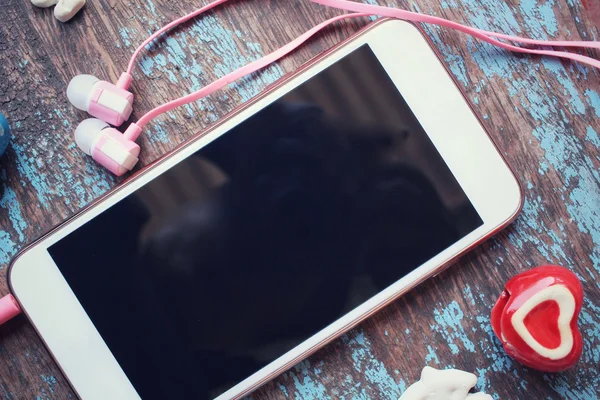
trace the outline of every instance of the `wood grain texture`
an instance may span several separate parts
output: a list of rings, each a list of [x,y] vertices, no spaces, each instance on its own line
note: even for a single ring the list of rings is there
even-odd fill
[[[513,225],[458,262],[456,266],[417,289],[252,395],[253,400],[294,399],[395,399],[417,378],[424,365],[461,368],[479,374],[478,387],[499,399],[600,399],[600,156],[600,71],[552,59],[511,55],[456,32],[426,26],[426,33],[431,37],[525,187],[527,200],[522,214]],[[93,0],[68,24],[59,24],[48,10],[36,9],[26,0],[2,0],[0,19],[0,111],[10,119],[15,137],[0,163],[0,293],[7,293],[5,266],[20,248],[119,183],[77,150],[72,142],[73,127],[86,116],[66,103],[65,88],[71,77],[81,72],[115,82],[137,44],[163,24],[198,7],[207,1],[131,0]],[[134,119],[164,100],[175,98],[281,46],[316,23],[339,13],[301,0],[238,0],[188,24],[158,43],[139,61],[133,90],[137,100]],[[521,367],[505,355],[489,326],[489,311],[506,280],[514,274],[546,261],[571,267],[583,281],[586,297],[580,325],[585,337],[584,352],[579,367],[561,374],[543,374]],[[369,0],[375,2],[442,16],[476,27],[544,39],[596,40],[600,32],[578,0],[511,0],[504,2],[485,0],[421,0],[409,3],[397,0]],[[140,139],[144,152],[141,164],[147,164],[261,91],[264,87],[368,23],[347,21],[329,30],[280,63],[190,107],[162,117]],[[10,399],[67,399],[75,396],[31,327],[22,316],[0,328],[0,397]]]

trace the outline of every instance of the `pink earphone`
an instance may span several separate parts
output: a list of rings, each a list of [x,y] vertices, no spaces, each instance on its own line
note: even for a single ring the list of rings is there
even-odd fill
[[[84,111],[113,125],[119,126],[128,119],[132,111],[133,101],[133,95],[128,90],[133,77],[127,72],[122,74],[116,85],[103,81],[91,75],[79,75],[73,78],[69,84],[67,90],[67,96],[70,102],[77,108]]]
[[[200,9],[167,25],[152,35],[137,48],[130,61],[126,72],[122,74],[116,85],[98,79],[90,75],[79,75],[70,82],[67,91],[68,98],[75,107],[87,111],[96,118],[88,119],[80,123],[75,132],[75,140],[80,149],[119,177],[134,168],[141,149],[135,142],[143,127],[158,115],[206,96],[232,83],[242,77],[259,70],[290,53],[323,28],[342,19],[377,15],[416,22],[434,24],[458,30],[484,41],[509,51],[559,57],[576,61],[600,68],[600,61],[590,57],[562,51],[531,49],[515,46],[499,40],[505,40],[529,45],[592,48],[600,49],[600,42],[568,41],[541,41],[496,33],[468,27],[445,19],[387,7],[370,5],[344,0],[308,0],[315,3],[345,10],[357,12],[332,18],[318,25],[276,51],[233,72],[186,96],[159,106],[141,117],[137,123],[132,123],[123,134],[109,125],[119,126],[128,119],[132,111],[133,95],[128,89],[132,81],[132,73],[136,57],[152,41],[170,29],[229,0],[217,0]]]

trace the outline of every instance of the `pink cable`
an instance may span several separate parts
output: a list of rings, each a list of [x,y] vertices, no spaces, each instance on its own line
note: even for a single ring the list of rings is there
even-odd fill
[[[458,30],[468,34],[481,40],[510,51],[524,53],[559,57],[577,61],[592,66],[596,68],[600,68],[600,61],[593,58],[576,54],[561,51],[529,49],[515,46],[501,42],[493,38],[503,39],[520,43],[544,46],[577,47],[595,49],[600,49],[600,42],[586,41],[550,41],[536,40],[496,33],[469,27],[441,18],[388,7],[364,4],[345,0],[309,0],[315,3],[331,7],[354,12],[368,13],[393,18],[416,22],[429,23]]]
[[[157,38],[164,33],[177,26],[215,7],[230,0],[217,0],[191,13],[174,21],[173,21],[159,30],[153,34],[142,43],[136,50],[132,56],[129,62],[127,70],[127,74],[131,75],[135,64],[135,60],[141,51],[151,42]]]
[[[300,46],[310,38],[324,28],[333,23],[345,19],[369,16],[371,14],[359,13],[338,16],[330,19],[314,27],[296,39],[277,50],[264,57],[234,71],[220,78],[201,89],[184,97],[172,101],[162,105],[152,110],[140,118],[138,122],[131,125],[137,125],[137,127],[132,127],[130,133],[141,128],[159,115],[178,107],[200,99],[215,92],[228,85],[240,78],[257,71],[285,56]],[[138,135],[133,135],[126,132],[125,135],[132,140],[136,139]]]
[[[519,47],[501,42],[496,39],[503,39],[526,44],[549,46],[600,48],[600,42],[568,41],[546,41],[530,39],[490,32],[465,26],[455,22],[436,17],[416,13],[399,9],[370,5],[343,0],[309,0],[315,3],[350,11],[355,13],[334,17],[314,27],[293,41],[272,53],[224,76],[195,92],[157,107],[141,117],[138,122],[130,125],[125,134],[128,139],[135,140],[141,132],[141,128],[158,116],[173,109],[200,99],[213,93],[232,83],[238,79],[261,69],[285,56],[297,48],[318,32],[333,23],[345,19],[369,16],[374,14],[409,21],[434,24],[459,30],[481,40],[507,50],[515,52],[558,57],[580,62],[600,69],[600,61],[590,57],[561,51],[532,49]],[[168,25],[145,42],[136,53],[158,35],[176,25],[228,0],[217,0],[200,10]]]

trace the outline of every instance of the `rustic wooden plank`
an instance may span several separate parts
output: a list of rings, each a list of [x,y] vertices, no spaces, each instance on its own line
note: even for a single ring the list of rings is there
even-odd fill
[[[600,391],[600,282],[600,185],[598,149],[600,145],[600,74],[592,69],[544,58],[513,56],[457,33],[427,26],[427,30],[500,147],[526,187],[526,206],[517,223],[460,261],[456,266],[415,290],[357,328],[255,393],[252,399],[394,399],[415,379],[424,365],[439,367],[454,366],[480,374],[479,387],[499,398],[595,399]],[[204,3],[133,0],[90,1],[85,10],[68,25],[55,21],[50,10],[39,10],[22,0],[3,0],[0,19],[0,110],[11,119],[15,138],[0,164],[0,265],[5,265],[20,248],[115,185],[119,182],[80,154],[71,141],[72,129],[86,114],[73,110],[63,93],[70,78],[77,73],[90,73],[115,82],[136,45],[164,23]],[[281,45],[316,23],[338,13],[304,1],[237,1],[181,28],[142,58],[133,90],[137,96],[135,119],[158,103],[199,87]],[[517,365],[506,356],[489,328],[488,313],[505,280],[525,268],[549,261],[569,266],[583,279],[587,297],[580,324],[586,336],[584,355],[578,368],[560,375],[540,374]],[[414,3],[378,0],[382,3],[439,15],[478,27],[540,38],[595,39],[600,34],[581,4],[573,0],[514,0],[499,3],[488,0],[424,0]],[[144,165],[154,160],[305,61],[351,34],[367,21],[340,24],[277,65],[187,109],[162,118],[142,139]],[[0,396],[11,398],[68,399],[74,395],[28,323],[20,317],[0,329]],[[6,293],[5,273],[0,274],[0,292]]]

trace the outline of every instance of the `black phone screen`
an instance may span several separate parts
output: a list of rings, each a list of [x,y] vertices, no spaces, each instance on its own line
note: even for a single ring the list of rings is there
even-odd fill
[[[269,105],[50,247],[49,253],[142,399],[213,399],[444,250],[482,224],[482,220],[369,46],[364,45]]]

